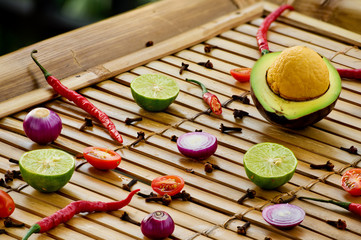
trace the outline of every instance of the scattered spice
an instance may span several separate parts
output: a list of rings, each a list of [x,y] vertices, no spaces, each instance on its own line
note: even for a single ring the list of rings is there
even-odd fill
[[[314,164],[310,164],[310,167],[314,169],[324,169],[328,171],[333,171],[334,165],[335,164],[333,164],[329,161],[327,161],[326,164],[318,164],[320,165]]]
[[[326,223],[339,229],[345,230],[347,226],[347,225],[345,220],[338,219],[337,221],[331,220],[326,220]]]
[[[22,178],[20,170],[11,170],[13,171],[7,170],[4,175],[5,178],[5,182],[9,182],[14,180],[15,179],[21,179],[22,181]]]
[[[220,128],[222,133],[228,132],[231,131],[242,132],[242,128],[238,127],[234,127],[224,126],[222,122]]]
[[[270,237],[265,237],[264,240],[272,240],[272,238]]]
[[[202,129],[195,129],[195,132],[202,132]]]
[[[194,170],[191,168],[186,168],[185,171],[189,173],[194,173]]]
[[[201,66],[203,66],[209,69],[213,69],[213,63],[209,60],[206,61],[208,62],[198,62],[197,64]]]
[[[217,48],[219,48],[217,46],[209,44],[205,44],[204,48],[204,52],[206,53],[210,53],[212,49]]]
[[[11,163],[19,164],[19,160],[14,159],[10,158],[9,161]]]
[[[145,45],[147,47],[153,46],[154,44],[154,42],[152,41],[147,41]]]
[[[242,204],[244,200],[248,198],[252,199],[255,198],[256,195],[256,191],[255,190],[247,189],[245,194],[239,198],[240,199],[236,201],[240,204]]]
[[[120,219],[136,225],[139,226],[141,225],[141,223],[137,221],[133,220],[135,219],[130,218],[129,214],[126,212],[124,212]]]
[[[128,116],[125,120],[125,124],[127,125],[131,125],[133,122],[142,121],[142,117],[132,118],[128,118]]]
[[[233,100],[243,102],[241,103],[245,104],[249,105],[250,103],[250,101],[247,95],[249,94],[247,93],[240,95],[232,95],[232,98]]]
[[[172,140],[170,141],[177,142],[178,137],[176,135],[172,135],[170,139]]]
[[[209,173],[213,172],[214,169],[218,170],[222,170],[221,169],[218,165],[210,163],[211,162],[206,162],[204,166],[204,168],[205,172]]]
[[[0,229],[0,234],[6,234],[7,233],[5,229]]]
[[[145,198],[155,197],[158,195],[152,192],[149,193],[151,194],[146,194],[139,192],[137,194],[142,197]]]
[[[165,194],[163,196],[155,194],[152,192],[148,195],[146,194],[138,193],[138,195],[144,197],[146,202],[150,202],[154,201],[159,202],[157,201],[162,202],[163,205],[168,206],[172,201],[173,200],[178,199],[182,199],[183,201],[187,201],[191,200],[191,195],[184,190],[172,196]]]
[[[249,228],[250,224],[250,222],[248,221],[246,221],[245,224],[244,224],[241,226],[237,226],[237,234],[244,235],[246,235],[247,229]]]
[[[4,222],[4,226],[7,227],[15,227],[20,228],[25,226],[25,224],[23,223],[18,223],[14,222],[11,218],[7,217],[8,218],[5,218]]]
[[[122,186],[122,190],[123,189],[127,191],[130,191],[131,187],[135,185],[137,182],[137,180],[136,179],[132,179],[132,180],[127,183],[128,184],[123,184]]]
[[[163,205],[168,206],[172,201],[172,197],[167,194],[162,195],[164,196],[155,196],[146,198],[145,201],[148,202],[157,201],[161,201]]]
[[[138,132],[137,133],[137,139],[129,146],[133,146],[133,147],[137,144],[142,140],[145,139],[145,133],[142,131]]]
[[[190,201],[191,199],[191,195],[187,192],[184,190],[182,190],[182,191],[170,197],[173,199],[182,199],[184,201]]]
[[[93,123],[91,118],[85,117],[84,121],[85,119],[85,121],[82,125],[79,130],[82,131],[86,130],[85,129],[93,127]]]
[[[4,179],[2,177],[0,180],[0,186],[5,188],[8,189],[12,189],[12,187],[8,185]]]
[[[348,152],[352,154],[358,154],[358,151],[356,147],[352,146],[350,148],[340,147],[340,149]]]
[[[235,109],[234,108],[233,116],[234,114],[234,118],[238,118],[241,119],[246,116],[249,116],[249,113],[243,110]]]
[[[187,64],[183,62],[182,63],[179,73],[181,76],[183,72],[183,71],[188,70],[189,64]]]

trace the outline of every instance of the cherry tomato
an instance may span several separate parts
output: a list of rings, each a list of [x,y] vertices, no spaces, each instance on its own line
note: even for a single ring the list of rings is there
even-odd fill
[[[240,82],[248,82],[250,80],[251,68],[238,68],[230,70],[230,74],[234,77],[233,78]]]
[[[355,168],[356,169],[351,169],[345,172],[342,177],[341,180],[341,184],[344,190],[345,190],[354,196],[360,196],[361,194],[361,169]]]
[[[105,170],[110,169],[114,169],[120,164],[121,160],[121,156],[117,153],[109,149],[98,147],[88,147],[84,149],[83,154],[84,158],[93,166],[98,169]]]
[[[8,217],[12,214],[15,209],[15,204],[11,196],[7,193],[2,190],[0,190],[0,218],[4,218]]]
[[[183,178],[180,177],[175,175],[167,175],[165,176],[157,177],[152,181],[151,186],[155,192],[156,192],[161,195],[163,195],[167,194],[171,196],[172,196],[180,192],[184,186],[184,182]]]

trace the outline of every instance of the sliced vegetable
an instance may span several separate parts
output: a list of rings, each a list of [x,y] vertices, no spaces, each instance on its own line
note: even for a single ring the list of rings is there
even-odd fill
[[[356,168],[348,170],[344,173],[341,179],[341,185],[345,191],[346,191],[352,195],[355,196],[360,196],[361,194],[361,169]]]
[[[264,208],[262,212],[262,215],[265,221],[270,224],[276,227],[281,228],[290,228],[294,227],[298,225],[304,220],[305,214],[304,210],[298,206],[286,203],[280,203],[282,204],[278,204],[270,205]]]
[[[53,111],[46,108],[39,107],[32,110],[27,114],[24,120],[23,124],[23,128],[26,135],[33,141],[39,144],[44,145],[55,141],[60,134],[62,129],[62,122],[59,116]]]
[[[159,194],[162,195],[169,194],[167,195],[172,196],[178,193],[182,190],[184,186],[184,182],[183,178],[180,177],[175,175],[167,175],[165,176],[161,176],[154,179],[151,184],[152,189]]]
[[[0,218],[4,218],[8,217],[14,212],[15,208],[15,204],[12,198],[9,194],[2,190],[0,190]]]
[[[181,135],[177,140],[177,146],[179,151],[185,156],[199,160],[205,159],[209,157],[214,154],[217,149],[218,143],[217,139],[214,135],[204,132],[191,132]]]
[[[173,232],[175,227],[174,221],[173,220],[169,214],[163,211],[155,211],[144,218],[141,223],[141,230],[144,235],[145,236],[151,239],[161,239],[169,237]]]
[[[120,164],[121,160],[121,156],[117,153],[116,152],[106,148],[96,147],[88,147],[84,149],[83,154],[84,158],[93,166],[98,169],[105,170],[110,169],[114,169]]]
[[[249,82],[250,78],[250,76],[252,68],[235,68],[237,69],[232,69],[230,70],[230,74],[232,75],[234,79],[240,82]]]

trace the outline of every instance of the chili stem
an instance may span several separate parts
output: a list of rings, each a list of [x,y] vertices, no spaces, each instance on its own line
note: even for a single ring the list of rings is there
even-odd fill
[[[208,92],[208,91],[204,84],[196,80],[190,79],[186,79],[186,81],[195,83],[199,85],[202,89],[202,93],[203,95]]]
[[[341,207],[345,209],[349,210],[349,205],[350,207],[351,202],[344,202],[332,200],[327,200],[314,198],[306,197],[299,197],[299,199],[306,199],[316,201],[330,203]]]

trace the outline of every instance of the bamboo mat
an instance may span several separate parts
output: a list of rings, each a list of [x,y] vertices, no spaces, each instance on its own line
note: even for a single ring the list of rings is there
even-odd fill
[[[72,201],[80,199],[110,201],[126,198],[128,192],[120,188],[132,179],[139,180],[132,189],[140,188],[143,193],[151,192],[150,182],[156,177],[168,174],[182,176],[185,181],[185,190],[191,194],[192,201],[174,200],[168,207],[157,203],[146,203],[143,197],[135,196],[128,207],[113,212],[79,215],[45,234],[34,234],[31,239],[144,239],[139,226],[119,219],[126,211],[133,220],[140,222],[148,213],[161,209],[167,211],[175,221],[176,227],[171,239],[264,239],[268,236],[272,239],[357,239],[361,237],[360,218],[336,206],[294,199],[291,203],[302,207],[307,214],[301,225],[289,230],[282,230],[272,227],[263,220],[261,212],[264,207],[276,201],[293,195],[330,198],[338,200],[361,203],[360,198],[351,197],[340,186],[340,179],[343,172],[351,167],[360,167],[360,155],[351,154],[341,149],[353,146],[361,150],[361,83],[344,79],[342,92],[334,110],[322,121],[303,130],[289,130],[273,126],[264,120],[252,103],[248,105],[235,101],[229,103],[220,117],[207,114],[207,107],[202,100],[200,88],[183,80],[188,77],[204,82],[209,90],[217,95],[222,103],[228,102],[234,94],[239,95],[249,91],[249,84],[236,82],[229,74],[230,69],[242,66],[251,67],[260,56],[257,46],[255,34],[264,17],[260,17],[241,24],[214,37],[180,50],[176,53],[153,60],[78,91],[111,117],[124,139],[124,144],[118,151],[122,157],[122,162],[115,171],[99,171],[78,159],[78,167],[69,183],[58,192],[49,194],[40,193],[18,179],[10,184],[15,188],[20,187],[19,191],[9,191],[16,204],[16,210],[10,217],[26,224],[25,228],[6,228],[7,233],[0,235],[1,239],[20,239],[32,224],[64,207]],[[294,45],[307,45],[331,60],[336,67],[351,68],[361,68],[360,51],[353,43],[336,31],[324,29],[318,31],[312,19],[304,17],[307,21],[303,25],[292,18],[293,14],[286,14],[273,24],[268,34],[270,49],[275,52]],[[299,161],[295,175],[288,183],[274,190],[262,190],[254,185],[247,177],[243,165],[243,154],[253,145],[261,142],[276,142],[290,148],[295,154]],[[100,146],[115,149],[119,148],[101,125],[97,124],[91,129],[79,131],[87,114],[65,99],[58,98],[37,105],[52,109],[59,114],[63,122],[63,129],[59,138],[48,147],[62,149],[76,155],[88,146]],[[179,84],[180,92],[175,102],[165,112],[151,113],[138,107],[132,98],[129,86],[133,78],[146,73],[160,73],[174,78]],[[29,109],[5,117],[0,120],[0,178],[8,169],[19,169],[16,164],[9,163],[9,159],[19,159],[24,152],[41,147],[27,138],[23,131],[22,122]],[[199,129],[217,136],[219,145],[215,155],[202,162],[190,160],[181,155],[171,137]],[[322,164],[329,160],[335,165],[334,172],[311,169],[309,163]],[[327,224],[326,220],[346,220],[347,230],[340,230]],[[247,199],[241,204],[236,202],[249,188],[257,192],[255,199]],[[220,133],[220,124],[244,128],[242,132]],[[247,220],[251,223],[245,236],[237,234],[237,226],[243,225]],[[206,160],[222,168],[207,174],[204,169]],[[233,115],[234,108],[249,112],[249,116],[236,120]],[[127,117],[143,117],[141,121],[128,126],[123,123]],[[146,139],[134,146],[129,146],[134,142],[139,131],[144,131]],[[214,69],[206,69],[196,63],[209,60],[213,63]],[[204,52],[205,43],[217,46],[209,53]],[[189,69],[179,74],[181,62],[189,64]],[[266,13],[275,6],[265,5]]]

